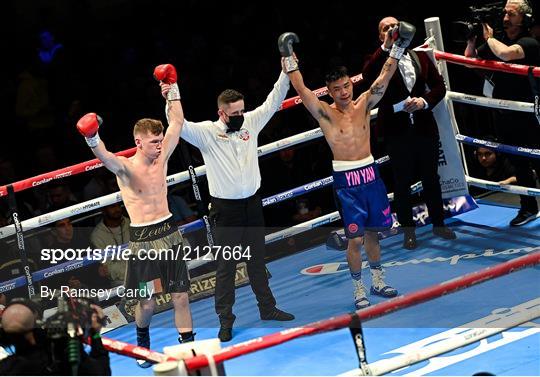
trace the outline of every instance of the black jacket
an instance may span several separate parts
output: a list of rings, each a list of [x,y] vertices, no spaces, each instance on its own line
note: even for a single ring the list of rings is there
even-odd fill
[[[68,362],[64,362],[59,365],[53,365],[50,355],[50,350],[42,345],[38,346],[34,346],[21,352],[17,352],[0,361],[0,375],[14,376],[19,375],[32,376],[72,375]],[[109,363],[109,356],[108,352],[103,345],[101,339],[92,340],[91,350],[89,354],[84,351],[81,344],[81,358],[78,370],[77,375],[89,376],[96,375],[111,375],[111,371]],[[64,349],[59,351],[66,351]]]

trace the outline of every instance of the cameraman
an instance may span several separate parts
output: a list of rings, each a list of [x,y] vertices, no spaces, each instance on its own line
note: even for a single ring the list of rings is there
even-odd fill
[[[480,57],[484,59],[495,60],[530,66],[540,66],[540,45],[538,41],[530,36],[529,30],[533,24],[532,9],[526,0],[508,0],[504,9],[503,25],[504,33],[500,39],[494,38],[492,27],[486,23],[482,23],[484,43],[475,49],[476,35],[469,39],[465,52],[465,57]],[[503,143],[512,145],[532,148],[536,149],[540,148],[540,127],[534,114],[517,111],[494,109],[493,113],[496,132]],[[528,77],[519,75],[501,72],[494,72],[491,79],[493,87],[492,98],[528,102],[534,102],[534,95]],[[537,187],[532,168],[540,175],[540,160],[516,156],[509,156],[510,161],[516,168],[517,185],[531,187]],[[521,207],[516,217],[510,221],[510,225],[519,226],[534,220],[538,214],[538,206],[535,197],[521,195]]]
[[[53,357],[55,347],[65,354],[68,347],[64,344],[54,343],[54,341],[47,338],[47,331],[41,327],[41,316],[40,309],[36,303],[26,299],[14,299],[6,307],[1,316],[0,343],[4,346],[14,346],[14,353],[0,361],[0,375],[71,375],[71,370],[66,355],[60,363]],[[108,351],[105,350],[100,338],[101,322],[103,315],[101,308],[95,305],[90,305],[94,310],[90,332],[91,336],[91,350],[88,355],[80,344],[80,357],[77,375],[111,375]]]

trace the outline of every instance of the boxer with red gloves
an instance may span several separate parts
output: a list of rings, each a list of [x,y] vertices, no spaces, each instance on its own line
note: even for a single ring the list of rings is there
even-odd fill
[[[154,311],[156,295],[170,293],[174,307],[174,320],[180,336],[178,341],[185,342],[194,340],[188,294],[190,286],[188,273],[182,252],[183,237],[172,222],[172,216],[168,207],[166,177],[168,160],[177,144],[184,121],[175,67],[170,64],[164,64],[155,68],[153,77],[170,87],[165,96],[167,102],[169,126],[164,135],[162,121],[146,118],[142,119],[135,123],[133,134],[137,148],[135,155],[129,158],[118,156],[108,151],[98,135],[98,129],[102,122],[101,118],[94,113],[85,114],[77,124],[78,131],[84,136],[94,155],[102,161],[105,167],[115,174],[125,206],[131,220],[129,249],[133,257],[129,260],[125,283],[126,290],[139,299],[135,314],[137,329],[137,342],[140,347],[150,348],[149,326]],[[150,250],[159,250],[161,259],[155,260],[150,259]],[[144,360],[137,360],[139,367],[150,367],[150,363]],[[140,286],[148,288],[141,290]]]

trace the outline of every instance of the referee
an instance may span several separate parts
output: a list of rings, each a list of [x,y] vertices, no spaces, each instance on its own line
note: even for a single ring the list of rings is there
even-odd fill
[[[252,289],[257,299],[261,320],[289,321],[294,319],[293,315],[276,308],[276,301],[269,286],[265,265],[265,247],[264,220],[261,199],[259,192],[261,177],[258,163],[257,142],[258,135],[280,106],[288,91],[290,83],[287,75],[281,72],[279,78],[264,103],[253,111],[245,112],[244,96],[236,90],[227,89],[218,96],[217,102],[219,119],[215,121],[192,122],[185,121],[182,130],[181,137],[201,151],[207,170],[207,178],[211,197],[210,218],[215,231],[214,237],[217,247],[217,265],[215,299],[215,308],[220,321],[219,339],[223,342],[232,340],[232,329],[235,317],[232,310],[235,299],[235,285],[236,263],[245,259]],[[162,83],[162,91],[166,93],[168,86]],[[242,250],[236,253],[223,252],[227,250]]]

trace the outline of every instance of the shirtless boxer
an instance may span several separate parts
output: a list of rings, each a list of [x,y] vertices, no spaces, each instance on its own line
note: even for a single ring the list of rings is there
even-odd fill
[[[131,221],[129,247],[133,257],[128,261],[125,288],[134,292],[144,287],[152,288],[145,297],[141,297],[135,311],[135,317],[137,328],[137,345],[150,349],[149,327],[155,305],[155,294],[170,292],[174,307],[174,321],[179,333],[179,343],[193,341],[192,320],[189,305],[188,291],[190,286],[188,272],[181,250],[183,240],[181,235],[173,224],[167,201],[167,187],[166,183],[167,163],[178,142],[184,120],[177,80],[177,74],[173,65],[166,64],[156,67],[154,75],[157,80],[171,85],[172,89],[167,94],[169,126],[164,135],[162,121],[145,118],[140,120],[135,124],[133,133],[137,149],[135,155],[129,158],[117,156],[108,151],[98,135],[98,129],[102,120],[94,113],[85,114],[76,125],[79,131],[85,138],[95,156],[102,161],[105,167],[116,175],[122,198]],[[162,255],[156,260],[149,260],[155,251],[173,250]],[[144,360],[137,360],[139,366],[145,368],[152,365]],[[175,253],[180,249],[180,255]]]
[[[338,68],[326,76],[326,85],[335,104],[330,105],[322,101],[304,84],[293,49],[292,44],[299,41],[295,33],[284,33],[279,37],[278,46],[282,56],[282,65],[307,109],[318,122],[333,153],[333,169],[334,189],[348,240],[347,259],[355,290],[354,295],[356,309],[361,309],[370,305],[361,278],[362,260],[360,247],[364,244],[370,267],[372,279],[371,293],[385,297],[395,297],[398,291],[384,282],[384,272],[380,262],[380,248],[377,231],[392,226],[390,206],[387,197],[387,193],[370,150],[370,112],[383,96],[390,80],[396,69],[398,61],[414,36],[415,30],[414,26],[402,21],[398,26],[388,31],[393,34],[394,43],[380,74],[368,91],[361,94],[356,100],[352,100],[353,86],[345,67]]]

